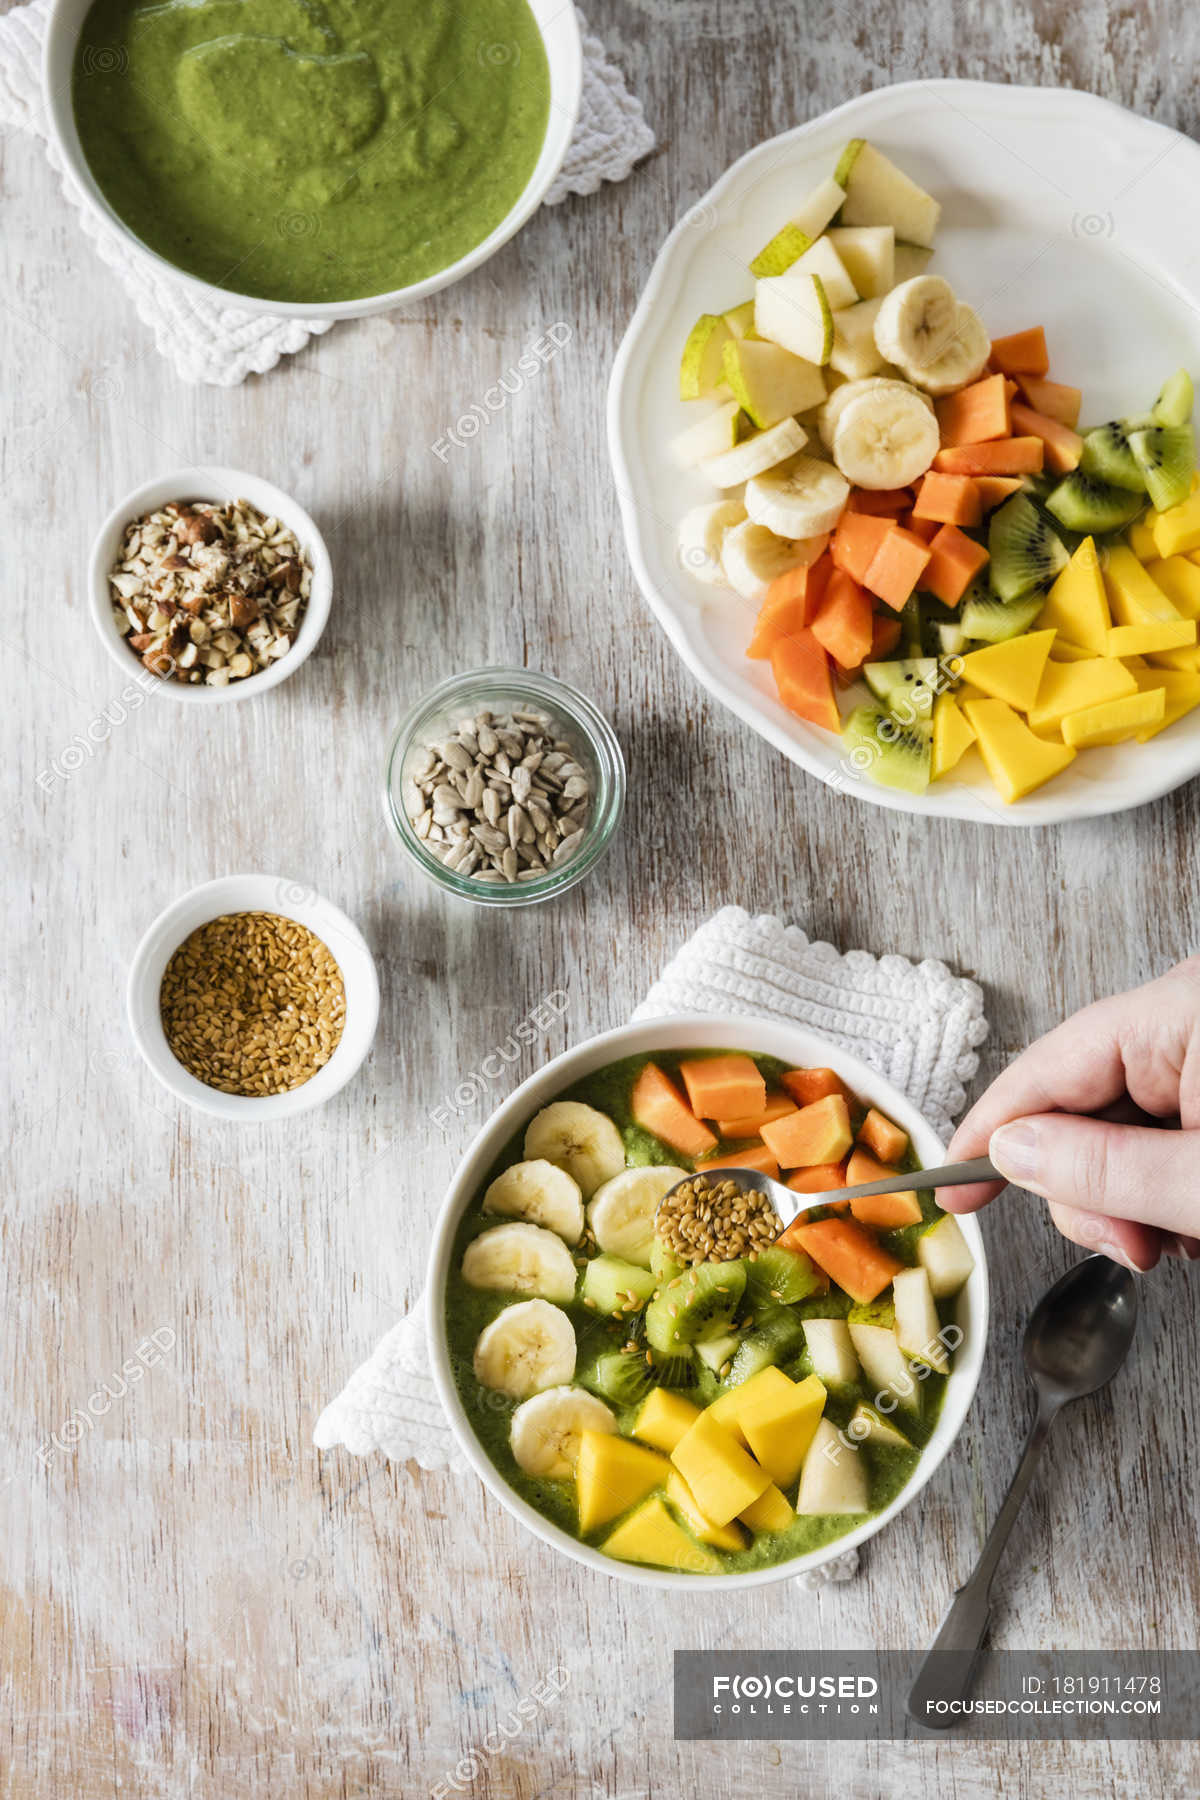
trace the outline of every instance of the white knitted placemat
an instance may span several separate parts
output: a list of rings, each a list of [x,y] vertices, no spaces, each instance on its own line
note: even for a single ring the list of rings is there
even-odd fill
[[[729,906],[707,921],[674,957],[632,1017],[638,1021],[677,1013],[748,1014],[800,1024],[822,1033],[894,1082],[945,1139],[965,1102],[965,1088],[978,1066],[978,1048],[988,1033],[981,988],[936,961],[911,962],[899,956],[875,957],[859,950],[843,954],[768,915],[755,917]],[[419,1304],[387,1334],[317,1421],[312,1441],[320,1450],[341,1446],[360,1456],[378,1450],[392,1460],[414,1460],[425,1469],[467,1467],[449,1428],[430,1376],[423,1304]],[[851,1550],[814,1573],[814,1580],[843,1580],[856,1572],[857,1554]]]
[[[311,336],[328,331],[332,323],[250,313],[206,299],[161,273],[154,262],[130,252],[122,237],[92,210],[62,163],[47,131],[42,92],[42,50],[51,0],[29,0],[0,17],[0,124],[24,127],[41,135],[68,202],[78,211],[80,225],[104,262],[116,272],[144,323],[153,331],[156,346],[186,382],[231,386],[273,367],[281,356],[299,351]],[[582,97],[576,129],[562,167],[546,195],[546,204],[597,191],[603,181],[622,181],[656,143],[638,102],[580,14],[583,51]]]

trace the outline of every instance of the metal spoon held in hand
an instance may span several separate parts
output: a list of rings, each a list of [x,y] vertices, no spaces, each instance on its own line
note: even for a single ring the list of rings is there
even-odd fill
[[[742,1192],[754,1191],[766,1193],[785,1228],[801,1215],[815,1208],[859,1198],[910,1190],[928,1190],[1004,1179],[986,1157],[933,1169],[904,1171],[870,1182],[838,1190],[809,1194],[804,1194],[756,1170],[734,1166],[697,1169],[696,1174],[686,1177],[687,1184],[706,1174],[716,1181],[731,1181]],[[658,1201],[658,1209],[685,1183],[678,1183]]]
[[[958,1589],[910,1693],[907,1707],[912,1719],[935,1730],[957,1723],[960,1716],[947,1710],[930,1713],[931,1703],[960,1701],[969,1690],[990,1615],[990,1591],[999,1561],[1053,1422],[1063,1406],[1091,1394],[1108,1383],[1124,1362],[1133,1338],[1137,1314],[1136,1286],[1130,1271],[1102,1256],[1092,1256],[1069,1270],[1040,1300],[1027,1325],[1023,1347],[1026,1369],[1038,1396],[1038,1411],[1021,1462],[974,1571],[965,1585]]]

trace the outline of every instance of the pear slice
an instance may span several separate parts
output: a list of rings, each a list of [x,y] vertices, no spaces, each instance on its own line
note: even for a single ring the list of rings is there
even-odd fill
[[[756,334],[754,327],[754,300],[752,298],[725,312],[723,317],[730,331],[735,339],[754,338]]]
[[[758,278],[784,273],[802,255],[810,249],[842,206],[845,196],[843,188],[833,179],[827,179],[811,192],[791,220],[771,238],[750,264],[751,272]]]
[[[766,429],[786,417],[811,410],[823,403],[827,391],[821,369],[772,343],[745,339],[727,343],[724,350],[723,373],[735,400],[758,429]]]
[[[797,261],[789,272],[792,276],[815,275],[821,279],[829,304],[835,311],[855,304],[860,296],[846,268],[828,235],[816,241]]]
[[[719,405],[691,423],[671,439],[668,447],[672,460],[680,467],[692,467],[705,459],[732,448],[738,442],[741,411],[738,401],[734,399]]]
[[[847,192],[841,211],[841,223],[845,226],[892,226],[898,239],[925,247],[932,246],[940,216],[940,205],[867,140],[854,138],[844,148],[833,177]]]
[[[720,314],[702,314],[692,328],[685,343],[680,366],[680,398],[686,400],[699,398],[714,392],[723,378],[722,363],[724,345],[732,339],[732,332]]]
[[[820,276],[811,274],[785,275],[759,280],[755,297],[755,328],[759,336],[809,362],[820,365],[828,363],[834,340],[833,312]]]
[[[884,296],[895,283],[895,233],[891,226],[832,227],[827,234],[828,239],[839,257],[858,293],[864,300]]]
[[[830,355],[830,367],[852,380],[863,379],[875,375],[884,367],[884,359],[877,348],[874,332],[875,320],[881,304],[881,297],[863,301],[833,313],[834,341]]]

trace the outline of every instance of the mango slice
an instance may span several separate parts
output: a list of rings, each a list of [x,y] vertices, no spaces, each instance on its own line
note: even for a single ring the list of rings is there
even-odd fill
[[[1121,743],[1164,717],[1165,709],[1165,691],[1155,688],[1067,715],[1061,722],[1065,743],[1076,748],[1083,748]]]
[[[1042,629],[969,653],[962,661],[962,673],[965,679],[994,699],[1005,702],[1019,711],[1026,711],[1035,701],[1055,634],[1054,629]],[[969,706],[968,718],[973,727],[979,731]]]
[[[1069,746],[1051,743],[1038,738],[1005,701],[991,698],[968,703],[965,709],[969,721],[977,733],[978,743],[990,776],[1006,804],[1011,804],[1050,780],[1074,760],[1075,750]]]
[[[1111,623],[1108,600],[1099,558],[1092,537],[1087,537],[1080,543],[1067,566],[1054,581],[1038,623],[1040,628],[1055,628],[1067,642],[1098,654],[1103,654],[1106,635]]]
[[[1032,729],[1039,731],[1058,723],[1066,714],[1136,693],[1138,686],[1133,675],[1118,661],[1099,656],[1080,662],[1059,664],[1052,661],[1047,663],[1034,706],[1029,710],[1028,721]]]
[[[670,1471],[670,1465],[664,1456],[616,1434],[585,1429],[580,1435],[580,1446],[576,1469],[577,1496],[580,1531],[586,1534],[622,1513],[655,1488],[663,1485]]]
[[[601,1547],[607,1554],[625,1560],[698,1574],[719,1573],[721,1568],[719,1560],[696,1543],[671,1516],[663,1500],[656,1496],[637,1508],[605,1541]]]
[[[672,1460],[687,1483],[704,1515],[715,1525],[726,1525],[764,1492],[770,1478],[767,1472],[758,1466],[730,1431],[705,1410],[672,1451]]]

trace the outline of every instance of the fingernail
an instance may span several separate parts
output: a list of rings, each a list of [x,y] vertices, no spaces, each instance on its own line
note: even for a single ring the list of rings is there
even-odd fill
[[[990,1159],[1006,1178],[1039,1193],[1036,1182],[1038,1171],[1037,1132],[1034,1126],[1026,1122],[1019,1121],[1000,1128],[992,1134],[989,1145]]]
[[[1105,1240],[1097,1243],[1096,1248],[1097,1253],[1102,1255],[1127,1269],[1136,1275],[1144,1275],[1149,1271],[1133,1260],[1124,1249],[1109,1241]]]

